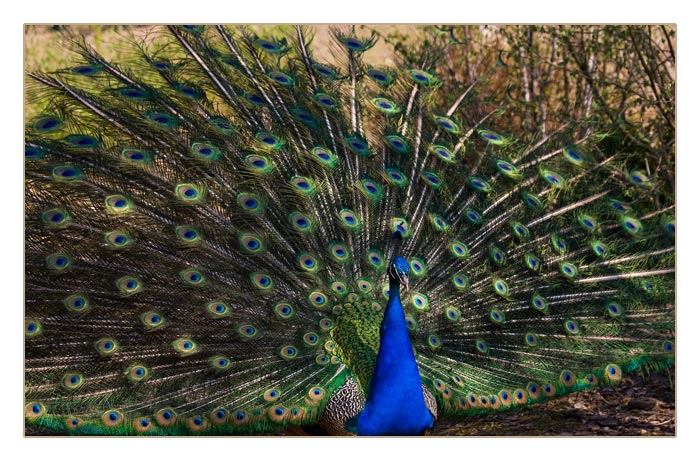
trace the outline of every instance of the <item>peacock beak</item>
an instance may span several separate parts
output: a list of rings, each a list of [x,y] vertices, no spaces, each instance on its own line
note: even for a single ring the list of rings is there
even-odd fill
[[[409,281],[408,274],[402,274],[400,277],[400,283],[407,291],[409,288]]]

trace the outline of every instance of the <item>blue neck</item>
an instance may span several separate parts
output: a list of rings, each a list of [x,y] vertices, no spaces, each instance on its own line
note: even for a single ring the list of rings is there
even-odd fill
[[[380,333],[380,346],[367,400],[363,411],[357,421],[357,435],[419,435],[432,426],[433,418],[425,405],[419,373],[406,325],[405,315],[400,300],[399,284],[390,280],[389,299],[385,310]]]

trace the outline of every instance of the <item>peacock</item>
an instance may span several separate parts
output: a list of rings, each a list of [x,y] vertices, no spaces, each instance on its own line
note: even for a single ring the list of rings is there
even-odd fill
[[[311,26],[286,27],[268,34],[246,26],[163,26],[148,40],[135,40],[124,62],[108,61],[76,34],[68,39],[81,59],[65,69],[29,72],[28,100],[42,109],[25,122],[25,427],[75,435],[220,435],[271,434],[292,426],[313,427],[332,435],[428,435],[437,418],[469,416],[520,408],[570,393],[618,383],[626,372],[670,367],[674,362],[675,298],[675,203],[658,168],[651,168],[648,151],[620,145],[626,119],[613,126],[583,117],[546,132],[513,123],[511,135],[500,121],[514,104],[527,104],[511,93],[498,108],[471,82],[454,90],[455,81],[439,75],[440,52],[390,65],[367,64],[363,59],[379,36],[352,26],[333,28],[330,57],[317,58]],[[498,66],[514,66],[502,52]]]

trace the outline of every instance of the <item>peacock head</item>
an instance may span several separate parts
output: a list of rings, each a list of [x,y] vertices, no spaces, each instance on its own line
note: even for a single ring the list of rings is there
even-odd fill
[[[392,261],[387,270],[389,277],[391,282],[398,283],[406,289],[410,288],[409,287],[409,281],[408,277],[410,269],[408,262],[401,256],[396,256]]]

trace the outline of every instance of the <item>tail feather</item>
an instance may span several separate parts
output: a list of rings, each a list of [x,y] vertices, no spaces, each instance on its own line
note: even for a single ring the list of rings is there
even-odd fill
[[[284,425],[318,424],[344,431],[348,428],[327,412],[350,419],[359,412],[373,374],[383,308],[388,298],[387,261],[396,252],[390,236],[399,230],[411,272],[410,290],[402,297],[424,387],[435,397],[440,414],[469,414],[498,410],[620,380],[621,374],[642,367],[669,366],[673,361],[675,254],[675,205],[661,201],[657,176],[636,168],[631,154],[605,146],[614,128],[604,132],[590,120],[570,121],[545,135],[505,136],[495,129],[503,108],[476,111],[477,81],[443,104],[434,59],[393,69],[364,63],[364,54],[379,38],[350,28],[335,29],[332,63],[315,59],[310,27],[289,28],[289,39],[263,38],[246,28],[174,26],[135,46],[129,67],[111,63],[78,38],[72,42],[83,63],[59,72],[30,72],[29,100],[42,102],[45,113],[27,123],[25,144],[26,418],[33,423],[78,434],[217,434],[270,432]]]

